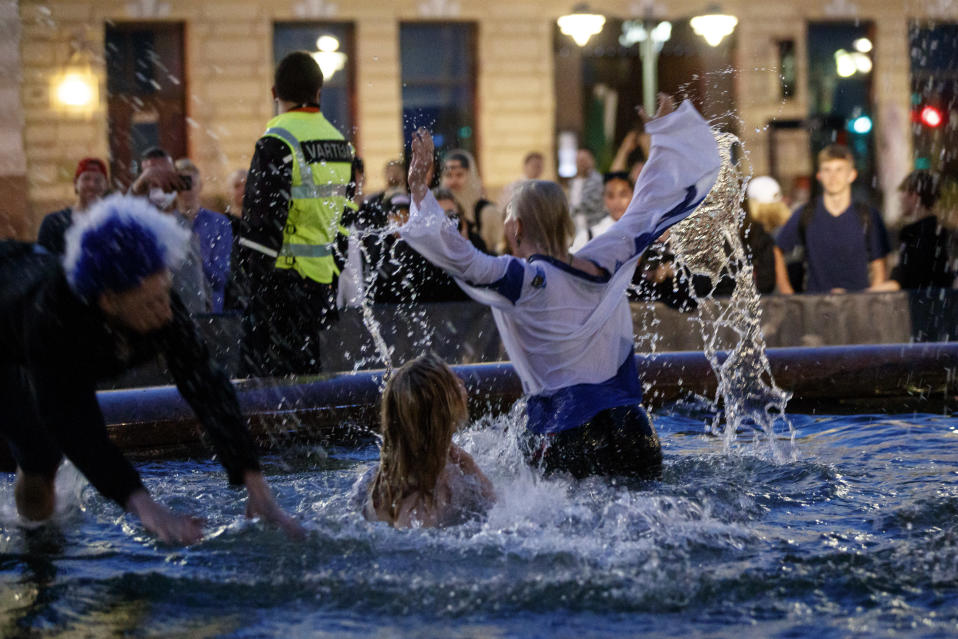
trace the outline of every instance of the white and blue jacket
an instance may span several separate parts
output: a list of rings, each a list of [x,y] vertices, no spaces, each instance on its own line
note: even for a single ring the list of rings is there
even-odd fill
[[[475,249],[443,212],[431,193],[418,205],[413,202],[410,219],[399,231],[407,243],[436,265],[449,272],[470,297],[491,307],[503,343],[528,395],[528,429],[538,433],[558,432],[584,424],[602,409],[641,403],[642,390],[634,362],[632,317],[626,295],[639,255],[661,234],[688,215],[702,202],[717,178],[721,163],[714,135],[703,117],[686,101],[676,111],[645,125],[652,138],[649,158],[635,187],[633,198],[624,216],[604,233],[590,240],[576,255],[604,269],[608,275],[598,278],[542,255],[527,260],[511,256],[489,256]]]

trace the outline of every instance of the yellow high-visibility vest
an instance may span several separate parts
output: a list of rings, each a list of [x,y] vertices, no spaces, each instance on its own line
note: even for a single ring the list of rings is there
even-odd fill
[[[284,239],[275,264],[276,268],[294,269],[302,276],[324,284],[331,283],[339,271],[333,258],[337,233],[346,235],[348,231],[339,224],[345,207],[355,208],[355,204],[347,197],[347,188],[350,183],[354,149],[339,131],[318,111],[291,111],[279,115],[269,121],[264,135],[282,140],[290,149],[292,157],[292,177],[289,213],[284,230]]]

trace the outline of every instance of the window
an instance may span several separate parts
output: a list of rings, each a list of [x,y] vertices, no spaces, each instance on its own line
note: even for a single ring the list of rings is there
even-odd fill
[[[273,43],[274,67],[289,53],[300,49],[313,53],[323,71],[324,81],[321,99],[321,109],[325,117],[350,140],[356,144],[354,75],[355,71],[353,48],[353,26],[348,23],[278,23],[274,24]]]
[[[404,142],[408,149],[413,132],[419,127],[426,127],[433,131],[437,148],[443,150],[462,148],[475,154],[477,149],[475,108],[476,96],[476,30],[474,24],[460,23],[404,23],[400,28],[403,123]]]
[[[837,143],[848,146],[853,153],[859,176],[854,185],[856,199],[878,205],[879,192],[872,188],[875,177],[872,125],[874,114],[872,108],[872,25],[868,22],[846,22],[813,23],[808,26],[808,71],[810,131],[812,165],[818,168],[814,158],[821,149],[830,144]]]
[[[138,158],[148,147],[161,146],[174,157],[185,156],[187,151],[185,98],[187,81],[184,74],[183,25],[178,23],[115,23],[106,27],[105,42],[108,100],[108,121],[111,161],[111,174],[118,187],[128,186],[136,176]]]
[[[920,25],[914,23],[910,31],[911,73],[913,136],[915,157],[914,169],[929,169],[953,175],[958,169],[958,129],[951,115],[958,106],[958,24]]]

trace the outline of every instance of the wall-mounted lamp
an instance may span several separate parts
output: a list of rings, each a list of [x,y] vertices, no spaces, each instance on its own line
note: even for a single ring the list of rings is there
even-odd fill
[[[330,35],[323,35],[317,39],[316,44],[318,51],[312,53],[312,57],[316,60],[321,70],[324,77],[324,81],[329,81],[337,71],[342,70],[346,64],[347,58],[346,54],[338,50],[340,45],[339,40]]]
[[[734,31],[738,21],[735,16],[724,14],[717,5],[710,5],[706,10],[705,14],[691,18],[690,23],[695,33],[704,38],[709,45],[714,47],[721,43],[723,39]]]
[[[71,43],[72,52],[68,63],[62,70],[51,77],[50,84],[51,103],[56,110],[72,115],[89,116],[99,106],[99,85],[100,79],[91,61],[92,55],[87,44],[78,38]]]
[[[591,37],[601,32],[605,22],[605,17],[591,12],[585,3],[575,5],[571,14],[565,15],[558,18],[557,22],[561,32],[574,40],[578,46],[582,47],[586,45]]]

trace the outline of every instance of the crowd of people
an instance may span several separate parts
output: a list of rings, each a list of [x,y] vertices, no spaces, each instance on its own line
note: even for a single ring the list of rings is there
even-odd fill
[[[486,198],[475,159],[466,149],[447,151],[436,166],[432,137],[422,129],[413,136],[408,172],[399,159],[385,165],[385,190],[364,196],[365,167],[346,138],[321,113],[322,74],[311,55],[297,51],[279,62],[271,91],[278,109],[255,144],[250,168],[230,174],[227,211],[220,214],[201,205],[204,179],[195,163],[152,147],[140,157],[139,173],[126,194],[107,195],[110,182],[105,162],[86,157],[76,166],[74,205],[45,217],[36,244],[0,242],[0,396],[13,415],[0,428],[18,463],[17,506],[24,518],[43,519],[52,513],[54,472],[63,456],[69,457],[99,491],[133,513],[161,539],[189,544],[201,537],[200,523],[153,501],[132,467],[109,440],[95,400],[95,381],[162,353],[175,381],[210,436],[231,482],[247,486],[250,513],[277,523],[292,536],[302,535],[302,527],[277,505],[263,476],[232,385],[210,358],[194,323],[198,314],[236,311],[244,318],[243,361],[250,378],[315,373],[321,361],[319,333],[336,320],[338,308],[365,301],[403,304],[471,299],[490,306],[503,343],[527,395],[528,458],[548,472],[651,478],[659,474],[662,447],[642,403],[642,386],[635,364],[630,298],[659,299],[684,310],[692,307],[691,282],[668,249],[667,231],[700,205],[717,178],[721,162],[712,130],[692,106],[663,97],[658,112],[624,140],[608,174],[599,174],[591,150],[579,149],[576,175],[566,187],[541,179],[544,157],[531,152],[499,205]],[[896,267],[887,273],[888,236],[880,214],[851,198],[855,160],[844,146],[831,145],[817,156],[822,195],[790,211],[775,180],[763,175],[748,184],[742,237],[754,263],[756,286],[763,293],[874,291],[953,285],[950,239],[934,215],[942,185],[930,171],[912,172],[900,186],[906,220]],[[357,486],[357,507],[367,518],[399,525],[446,525],[486,509],[496,499],[492,485],[471,457],[451,442],[454,431],[468,420],[465,387],[447,365],[429,354],[394,370],[383,394],[381,460]]]
[[[283,255],[289,266],[271,264],[269,255],[249,248],[254,245],[278,252],[289,229],[298,227],[295,210],[282,227],[263,229],[275,222],[273,212],[290,209],[290,197],[265,202],[261,193],[272,193],[293,179],[290,166],[277,173],[268,169],[290,150],[280,138],[268,133],[259,143],[251,169],[238,169],[227,177],[225,213],[214,212],[200,204],[204,181],[195,162],[186,157],[175,160],[162,148],[149,148],[140,159],[140,171],[129,192],[145,197],[193,232],[189,254],[173,276],[174,288],[192,313],[244,312],[254,361],[276,361],[284,364],[259,364],[249,369],[256,374],[280,373],[291,362],[302,360],[291,372],[310,370],[318,359],[308,346],[275,351],[283,335],[301,336],[306,328],[292,316],[285,326],[278,326],[271,310],[284,303],[312,311],[301,315],[335,321],[337,309],[369,303],[405,304],[462,301],[468,298],[452,278],[409,247],[396,231],[409,216],[410,195],[402,159],[391,160],[384,168],[384,189],[365,195],[363,163],[349,146],[349,166],[317,178],[344,188],[339,232],[321,236],[331,255],[312,258],[317,265],[332,260],[318,279],[306,274],[309,256]],[[822,192],[812,200],[798,192],[786,199],[778,182],[770,175],[750,178],[746,191],[741,238],[751,260],[759,294],[831,293],[953,287],[956,275],[953,233],[941,224],[935,210],[942,193],[939,175],[927,170],[911,172],[900,185],[903,226],[898,231],[899,251],[892,251],[889,233],[878,210],[852,199],[852,186],[858,176],[850,149],[834,143],[819,152],[816,176]],[[488,199],[472,153],[456,148],[441,156],[434,194],[476,249],[493,256],[510,253],[503,229],[509,204],[521,185],[542,177],[545,157],[537,151],[524,156],[521,177],[504,187],[497,202]],[[572,251],[605,232],[623,215],[649,151],[648,133],[634,129],[626,133],[606,174],[598,173],[591,149],[577,150],[577,174],[564,185],[575,230]],[[708,286],[684,275],[664,241],[653,244],[638,266],[629,294],[631,300],[656,300],[685,311],[695,307],[693,294],[730,294],[731,280]],[[55,254],[63,253],[63,234],[80,215],[110,190],[107,165],[98,158],[84,158],[77,166],[74,182],[76,197],[73,205],[44,217],[37,242]],[[279,120],[318,109],[318,103],[300,95]],[[286,276],[286,283],[276,282],[275,267],[330,287],[322,290]],[[242,294],[249,287],[278,293],[283,300]],[[239,244],[246,209],[247,239]],[[339,135],[327,121],[324,136]],[[254,238],[263,233],[272,238],[263,244]],[[244,259],[249,271],[241,274],[239,265]],[[249,171],[256,175],[247,189]],[[346,149],[348,141],[333,139]]]

